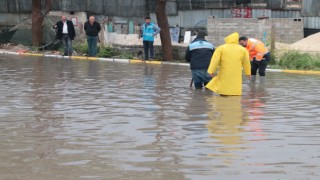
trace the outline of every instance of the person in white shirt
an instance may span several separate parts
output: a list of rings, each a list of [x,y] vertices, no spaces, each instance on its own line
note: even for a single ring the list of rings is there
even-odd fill
[[[72,22],[72,21],[67,20],[66,16],[62,16],[61,19],[62,20],[58,22],[52,27],[55,29],[57,29],[57,39],[58,39],[62,41],[64,46],[64,52],[63,56],[71,56],[73,51],[72,48],[72,40],[74,40],[75,36],[76,36],[74,26]]]

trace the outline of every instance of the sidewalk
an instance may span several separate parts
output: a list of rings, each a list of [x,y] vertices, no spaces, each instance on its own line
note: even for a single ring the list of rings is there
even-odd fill
[[[56,58],[64,59],[83,60],[88,60],[107,61],[112,62],[131,63],[136,63],[155,64],[160,65],[165,64],[172,65],[189,66],[189,64],[187,63],[176,63],[172,62],[156,61],[147,61],[132,59],[128,59],[108,58],[89,57],[81,56],[69,56],[53,55],[47,54],[27,53],[23,53],[7,51],[0,50],[0,55],[10,55],[29,56],[45,57]],[[299,70],[271,69],[267,69],[268,72],[281,72],[285,73],[304,74],[309,74],[320,75],[320,71]]]

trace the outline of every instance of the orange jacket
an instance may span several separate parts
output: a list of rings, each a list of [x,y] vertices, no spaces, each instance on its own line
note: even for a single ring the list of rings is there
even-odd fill
[[[250,59],[252,61],[254,57],[255,57],[257,61],[261,61],[262,60],[264,55],[267,53],[268,53],[268,49],[265,47],[264,43],[258,40],[251,38],[248,39],[248,45],[247,43],[246,49],[247,49],[249,53]]]

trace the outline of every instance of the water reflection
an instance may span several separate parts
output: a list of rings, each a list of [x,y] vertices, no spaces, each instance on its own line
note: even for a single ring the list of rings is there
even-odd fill
[[[209,121],[207,125],[208,131],[213,134],[210,136],[218,141],[217,142],[221,144],[221,151],[231,151],[228,153],[232,153],[232,150],[237,150],[241,149],[241,145],[243,142],[242,134],[243,130],[242,126],[244,126],[248,118],[243,116],[247,114],[243,112],[241,101],[241,96],[226,96],[228,97],[220,96],[214,96],[208,99],[208,103],[212,108],[212,110],[208,112],[209,116]]]
[[[249,131],[255,132],[254,136],[260,136],[263,140],[263,136],[265,136],[265,132],[263,132],[261,122],[262,118],[264,117],[266,113],[264,109],[265,109],[268,97],[267,88],[266,90],[265,83],[253,83],[251,84],[250,85],[250,89],[247,93],[243,98],[241,102],[243,104],[243,108],[244,112],[246,112],[249,118],[250,122],[249,124],[248,122]]]
[[[266,84],[256,84],[252,86],[244,86],[244,97],[220,97],[206,91],[194,91],[189,88],[190,79],[188,67],[163,65],[129,64],[88,61],[76,61],[64,59],[38,58],[0,57],[0,146],[0,179],[128,179],[132,180],[151,179],[213,179],[256,179],[315,179],[319,172],[319,118],[320,114],[317,88],[319,84],[319,76],[288,75],[277,73],[269,73]]]

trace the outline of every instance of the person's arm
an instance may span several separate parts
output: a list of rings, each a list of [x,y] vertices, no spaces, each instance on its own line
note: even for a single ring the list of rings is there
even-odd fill
[[[191,54],[189,46],[188,47],[186,51],[185,58],[187,62],[190,62],[191,58]]]
[[[75,29],[72,21],[68,21],[70,22],[70,31],[71,29],[73,40],[76,36]]]
[[[144,24],[142,24],[140,28],[141,32],[141,37],[143,37],[144,33]]]
[[[220,47],[216,49],[211,59],[211,61],[207,72],[213,77],[215,72],[216,72],[221,60],[222,50],[222,48]]]
[[[215,51],[215,48],[213,47],[212,51],[211,55],[212,53],[212,57]]]
[[[57,24],[58,24],[57,22],[54,26],[53,24],[53,28],[56,29],[58,28]]]
[[[242,67],[243,65],[244,72],[248,79],[252,78],[251,77],[251,67],[250,63],[249,54],[247,50],[245,50],[244,55],[244,57],[242,63]]]
[[[101,27],[100,23],[96,22],[98,23],[97,29],[99,33],[101,31]]]
[[[158,34],[161,30],[160,27],[159,27],[156,25],[154,25],[154,29],[155,31],[154,36]]]
[[[255,46],[255,52],[256,52],[255,56],[256,60],[260,61],[264,58],[263,57],[267,51],[267,50],[265,46],[261,41],[260,43]]]
[[[85,22],[84,27],[84,31],[87,31],[87,22]]]

